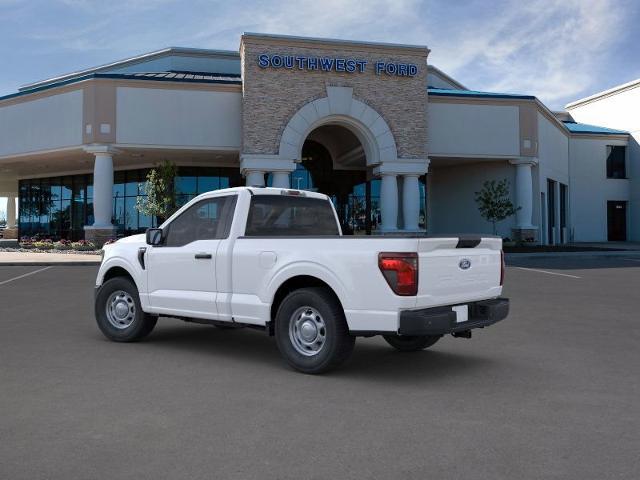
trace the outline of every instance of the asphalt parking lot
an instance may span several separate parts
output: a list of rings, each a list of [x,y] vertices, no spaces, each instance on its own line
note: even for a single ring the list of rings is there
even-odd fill
[[[505,294],[512,299],[512,314],[503,322],[475,333],[471,340],[446,337],[428,351],[409,354],[397,353],[379,338],[359,339],[352,359],[342,370],[322,376],[307,376],[292,371],[281,361],[274,340],[260,332],[247,329],[229,331],[162,318],[147,342],[117,345],[104,339],[93,322],[92,307],[96,267],[0,267],[0,479],[178,478],[263,479],[267,478],[342,479],[352,478],[597,479],[632,479],[640,476],[640,260],[567,258],[512,261],[507,273]]]

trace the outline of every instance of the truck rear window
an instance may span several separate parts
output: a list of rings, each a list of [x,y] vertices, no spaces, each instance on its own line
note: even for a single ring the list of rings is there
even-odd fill
[[[278,195],[254,195],[251,200],[245,233],[246,236],[302,236],[339,235],[338,225],[330,202],[324,199]]]

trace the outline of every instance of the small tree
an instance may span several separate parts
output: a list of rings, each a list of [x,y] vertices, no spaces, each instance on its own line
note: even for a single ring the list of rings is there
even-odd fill
[[[137,197],[136,209],[142,214],[155,217],[160,224],[177,210],[175,186],[174,180],[177,174],[177,166],[172,162],[165,160],[159,165],[148,172],[146,179],[146,184],[142,185],[146,197],[141,196]]]
[[[478,210],[483,218],[492,223],[493,229],[493,234],[497,236],[497,223],[515,214],[520,207],[516,208],[510,200],[509,185],[506,178],[497,182],[495,180],[485,181],[482,188],[479,192],[475,192],[475,200],[478,206]]]

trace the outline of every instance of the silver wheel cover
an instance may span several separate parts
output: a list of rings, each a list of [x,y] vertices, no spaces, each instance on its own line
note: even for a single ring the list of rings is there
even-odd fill
[[[297,352],[305,356],[315,356],[322,350],[326,342],[326,325],[322,316],[315,308],[308,306],[297,308],[290,318],[289,323],[289,336],[291,343]]]
[[[110,295],[106,303],[106,315],[110,324],[117,329],[122,330],[131,326],[135,319],[136,313],[135,303],[132,296],[128,293],[122,290],[117,290]]]

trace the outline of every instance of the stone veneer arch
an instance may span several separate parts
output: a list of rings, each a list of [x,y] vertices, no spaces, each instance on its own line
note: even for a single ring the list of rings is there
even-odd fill
[[[372,166],[391,161],[396,161],[398,157],[396,143],[392,133],[387,123],[381,115],[362,101],[353,98],[353,88],[346,87],[327,86],[327,97],[314,100],[306,104],[291,117],[281,136],[278,155],[281,159],[292,160],[296,162],[301,161],[302,147],[309,134],[315,129],[321,126],[330,124],[343,126],[356,135],[364,149],[367,165]]]

